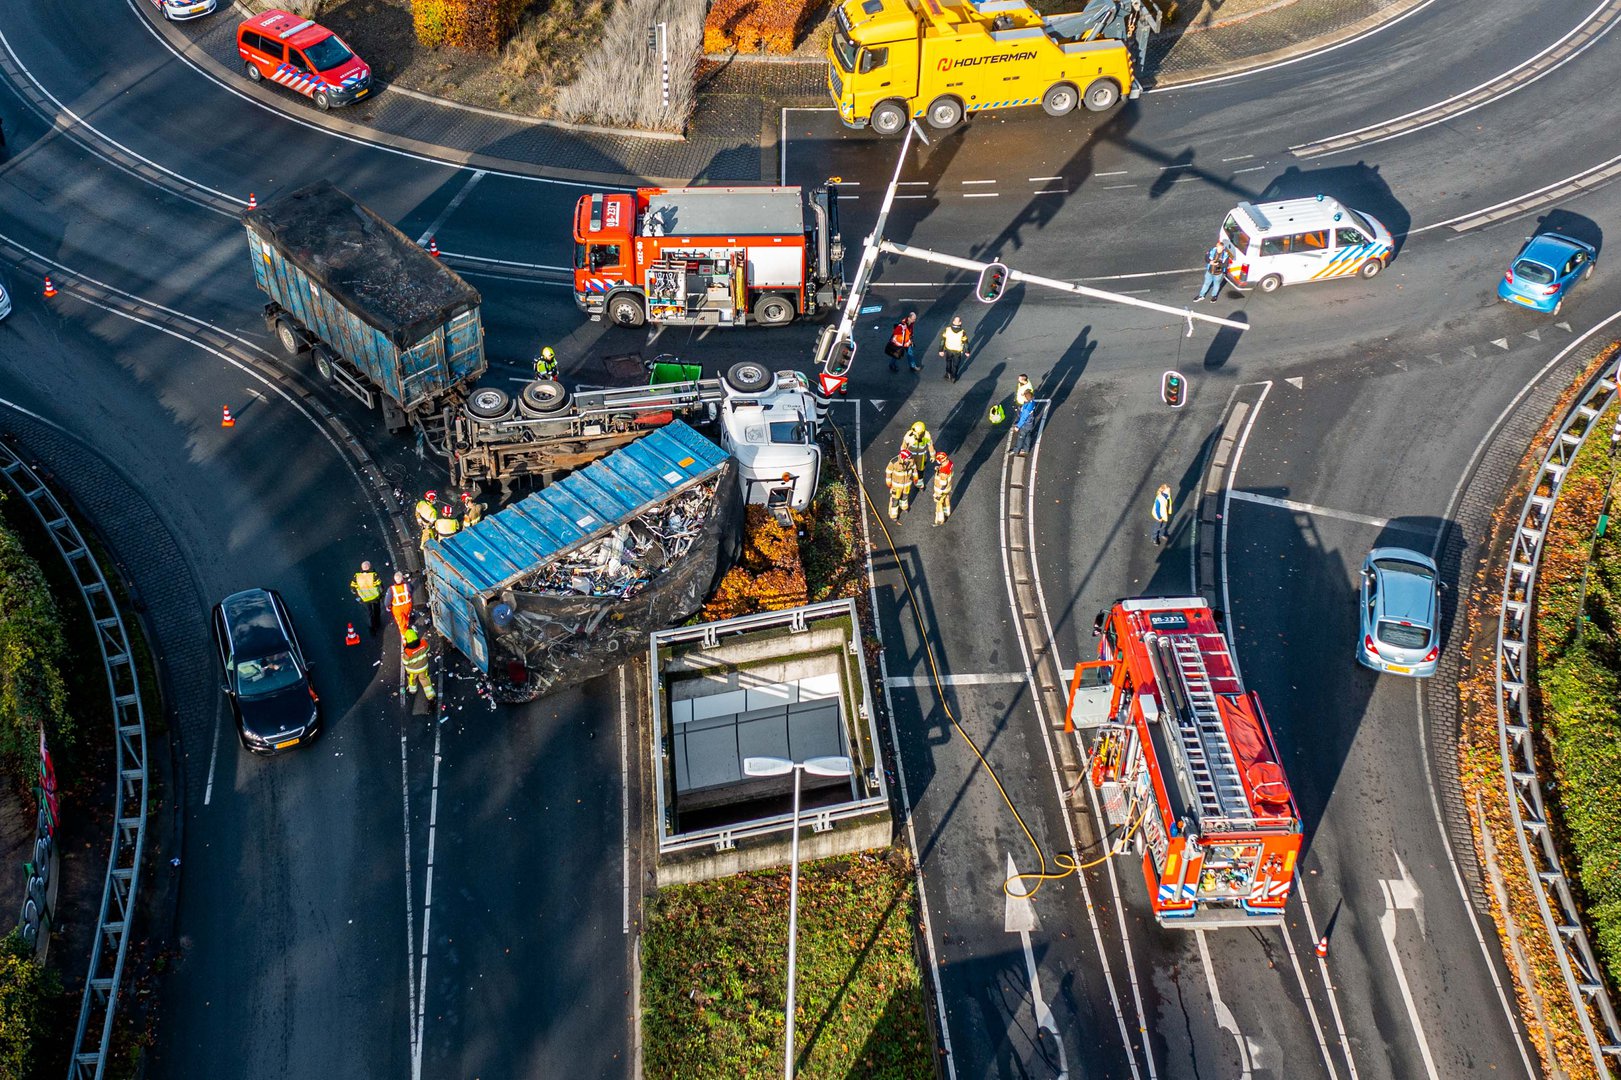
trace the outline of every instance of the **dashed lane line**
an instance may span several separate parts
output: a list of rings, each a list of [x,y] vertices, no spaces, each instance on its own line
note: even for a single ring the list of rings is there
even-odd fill
[[[964,686],[1010,684],[1019,684],[1028,681],[1025,672],[1016,673],[990,673],[955,675],[942,675],[938,681],[944,686]],[[890,676],[885,679],[886,686],[897,688],[922,688],[934,686],[934,679],[927,676]]]
[[[1433,527],[1413,525],[1385,518],[1332,509],[1304,502],[1233,489],[1228,495],[1232,499],[1289,510],[1314,516],[1333,518],[1372,526],[1378,528],[1391,528],[1428,536],[1436,532]]]

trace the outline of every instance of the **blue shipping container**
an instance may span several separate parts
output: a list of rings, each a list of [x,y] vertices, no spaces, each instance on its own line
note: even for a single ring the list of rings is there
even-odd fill
[[[482,671],[488,671],[489,655],[484,621],[489,603],[502,591],[547,563],[601,537],[686,488],[717,475],[729,459],[727,453],[681,421],[673,422],[445,540],[431,540],[424,551],[431,612],[435,628]]]
[[[439,260],[428,254],[389,224],[325,180],[243,213],[257,286],[271,298],[267,319],[290,317],[405,411],[433,405],[450,389],[470,387],[486,369],[479,293]]]

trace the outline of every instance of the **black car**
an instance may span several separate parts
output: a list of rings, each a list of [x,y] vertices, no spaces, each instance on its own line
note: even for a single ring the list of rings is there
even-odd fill
[[[309,667],[282,598],[275,590],[251,589],[230,595],[213,608],[212,628],[225,675],[224,691],[230,700],[242,745],[251,752],[271,755],[314,739],[320,723],[318,698],[308,677]]]

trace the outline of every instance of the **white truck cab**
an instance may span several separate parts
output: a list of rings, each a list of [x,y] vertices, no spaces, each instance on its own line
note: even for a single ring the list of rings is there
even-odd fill
[[[815,400],[805,375],[796,371],[771,372],[759,366],[757,378],[739,380],[739,368],[757,368],[755,364],[738,364],[722,381],[725,391],[719,415],[722,445],[740,464],[739,476],[747,503],[797,510],[807,509],[815,493],[821,466],[821,450],[816,441],[817,423]],[[761,377],[768,381],[764,387],[745,391],[739,386],[758,386]]]
[[[1314,197],[1259,204],[1240,202],[1225,219],[1217,241],[1232,255],[1227,279],[1240,291],[1255,288],[1271,294],[1284,286],[1356,275],[1366,279],[1380,274],[1393,254],[1393,237],[1387,228],[1373,216],[1348,208],[1334,198],[1319,194]]]

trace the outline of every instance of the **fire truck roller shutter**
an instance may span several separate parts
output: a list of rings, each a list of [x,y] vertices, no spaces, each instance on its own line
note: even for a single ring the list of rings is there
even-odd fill
[[[802,286],[805,273],[804,261],[805,257],[804,247],[797,245],[785,245],[781,247],[755,247],[748,249],[748,286],[755,290],[789,290],[796,291]]]

